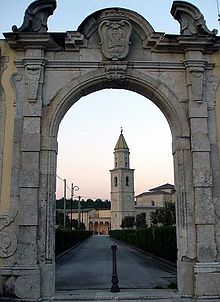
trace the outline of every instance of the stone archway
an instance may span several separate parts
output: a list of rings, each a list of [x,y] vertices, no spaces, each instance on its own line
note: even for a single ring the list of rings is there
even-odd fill
[[[4,262],[1,269],[5,294],[14,297],[29,299],[51,299],[54,293],[54,217],[57,141],[57,134],[60,122],[67,111],[81,97],[95,91],[106,88],[118,88],[132,90],[150,99],[165,114],[172,133],[175,179],[177,194],[178,281],[179,290],[183,296],[219,296],[220,265],[219,212],[219,193],[217,187],[219,183],[219,158],[215,100],[219,77],[214,74],[214,54],[219,48],[219,40],[215,33],[208,30],[201,14],[197,8],[185,2],[175,1],[171,13],[181,24],[181,35],[173,36],[156,33],[148,22],[141,16],[130,10],[115,8],[98,11],[86,18],[76,31],[58,34],[45,32],[45,27],[40,28],[36,34],[32,24],[24,23],[21,28],[13,27],[14,33],[5,34],[6,41],[18,56],[15,62],[18,73],[11,75],[16,91],[16,107],[13,152],[11,196],[10,211],[2,217],[4,222],[0,232],[9,242],[0,255]],[[54,11],[56,1],[47,1],[41,7],[36,1],[32,18],[48,17]],[[28,23],[31,16],[26,16]]]

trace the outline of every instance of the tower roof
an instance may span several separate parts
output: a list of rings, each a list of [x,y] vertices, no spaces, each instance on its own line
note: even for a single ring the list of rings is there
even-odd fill
[[[129,149],[126,142],[124,137],[123,135],[123,131],[121,128],[121,133],[116,144],[115,149],[116,150],[121,149],[125,149],[129,150]]]

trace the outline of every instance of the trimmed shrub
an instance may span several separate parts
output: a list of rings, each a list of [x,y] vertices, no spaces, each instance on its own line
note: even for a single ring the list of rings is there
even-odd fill
[[[120,240],[129,244],[137,247],[154,255],[168,260],[176,263],[177,258],[177,254],[176,231],[176,226],[153,226],[147,229],[133,230],[112,230],[109,232],[110,236],[116,239]]]
[[[70,248],[77,243],[82,241],[86,239],[92,235],[92,232],[90,231],[75,231],[59,229],[56,229],[55,251],[55,253],[56,257],[57,256]]]

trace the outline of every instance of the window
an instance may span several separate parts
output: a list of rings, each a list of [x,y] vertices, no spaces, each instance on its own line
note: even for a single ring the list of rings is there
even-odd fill
[[[129,177],[127,175],[126,180],[126,186],[129,186]]]
[[[151,202],[152,206],[155,206],[155,201],[153,199]]]
[[[118,178],[116,177],[114,177],[114,186],[117,187],[118,185]]]
[[[125,161],[125,166],[128,167],[128,163],[126,162]]]

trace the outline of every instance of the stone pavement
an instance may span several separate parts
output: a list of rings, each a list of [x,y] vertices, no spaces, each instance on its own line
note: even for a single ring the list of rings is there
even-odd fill
[[[167,288],[170,281],[174,281],[176,277],[172,271],[163,270],[161,264],[155,262],[155,260],[140,251],[121,243],[117,243],[118,247],[117,253],[118,263],[119,284],[121,291],[118,293],[110,293],[111,281],[111,262],[112,256],[110,246],[115,243],[112,239],[107,236],[93,236],[77,246],[57,259],[56,264],[56,293],[54,301],[58,302],[85,301],[99,301],[108,302],[112,301],[133,302],[151,301],[166,302],[220,302],[220,299],[201,299],[181,298],[177,291],[172,289]],[[155,289],[155,287],[163,286],[163,289]]]
[[[156,302],[154,301],[161,302],[220,302],[220,299],[201,299],[181,298],[179,294],[175,290],[167,289],[149,289],[143,290],[145,289],[137,290],[133,289],[131,290],[125,289],[127,290],[122,290],[118,293],[112,293],[106,290],[101,291],[91,290],[83,291],[85,290],[67,291],[61,291],[56,293],[56,296],[54,301],[59,302],[65,302],[78,301],[83,302],[94,301],[113,302],[111,301],[132,302],[141,302],[145,301],[150,302]]]
[[[93,236],[61,257],[56,262],[56,290],[98,290],[108,290],[111,286],[112,264],[112,256],[111,245],[116,243],[109,237],[107,236]],[[117,252],[117,261],[118,267],[119,285],[121,289],[150,289],[158,287],[163,288],[167,288],[170,282],[176,282],[176,275],[161,268],[158,264],[145,254],[124,244],[117,243],[118,247]]]

